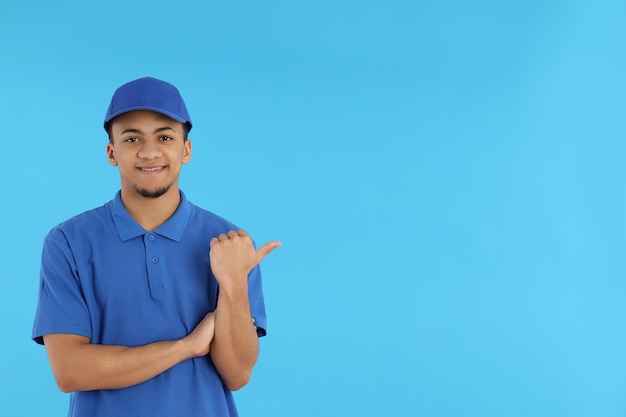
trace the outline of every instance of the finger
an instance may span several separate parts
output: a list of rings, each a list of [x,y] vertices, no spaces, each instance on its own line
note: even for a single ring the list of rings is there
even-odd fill
[[[233,230],[230,230],[227,235],[228,235],[228,237],[232,239],[233,238],[239,236],[237,231]]]
[[[245,230],[241,229],[239,229],[237,233],[238,235],[242,237],[245,237],[250,236],[248,234]]]
[[[229,239],[227,235],[223,233],[219,235],[218,238],[220,242],[224,241]]]
[[[258,262],[259,262],[266,256],[271,252],[278,247],[282,245],[283,244],[279,241],[273,241],[265,244],[256,250]]]
[[[215,244],[219,242],[219,239],[217,237],[213,237],[210,241],[210,247],[211,247]]]

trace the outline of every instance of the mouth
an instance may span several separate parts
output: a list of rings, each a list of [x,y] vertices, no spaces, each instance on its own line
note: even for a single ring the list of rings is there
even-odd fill
[[[160,166],[156,167],[139,167],[137,168],[139,171],[149,173],[161,171],[165,169],[165,166]]]

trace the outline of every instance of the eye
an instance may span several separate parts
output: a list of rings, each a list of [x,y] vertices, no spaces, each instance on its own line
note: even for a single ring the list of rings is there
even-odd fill
[[[125,139],[124,138],[124,142],[130,143],[134,143],[138,141],[139,139],[136,137],[129,137]]]
[[[165,136],[161,136],[161,140],[164,141],[170,141],[174,139],[170,136],[164,135]]]

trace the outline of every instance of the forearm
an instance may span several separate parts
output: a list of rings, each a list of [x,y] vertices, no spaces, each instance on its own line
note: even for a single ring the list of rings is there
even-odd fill
[[[253,367],[258,357],[259,349],[259,341],[251,315],[248,291],[248,278],[250,271],[258,265],[264,257],[281,244],[277,241],[267,243],[258,249],[255,249],[251,238],[244,230],[230,230],[227,234],[223,233],[210,240],[210,259],[212,272],[219,285],[219,292],[217,306],[215,312],[215,335],[211,344],[211,357],[226,387],[233,391],[242,387],[249,381]]]
[[[159,342],[137,347],[132,347],[90,344],[87,339],[79,336],[50,334],[44,337],[46,344],[52,369],[60,389],[64,392],[81,391],[101,389],[115,389],[129,387],[145,381],[167,370],[180,362],[194,356],[185,340]]]
[[[211,344],[211,357],[227,388],[231,390],[236,390],[242,387],[249,381],[251,373],[259,354],[259,345],[257,333],[251,315],[248,297],[247,286],[242,288],[220,288],[217,307],[215,313],[215,335]]]
[[[189,335],[177,340],[157,342],[136,347],[91,344],[89,339],[83,336],[68,334],[51,334],[43,336],[54,376],[60,389],[65,392],[124,388],[146,381],[187,359],[208,355],[210,348],[210,344],[214,334],[214,313],[208,313]]]

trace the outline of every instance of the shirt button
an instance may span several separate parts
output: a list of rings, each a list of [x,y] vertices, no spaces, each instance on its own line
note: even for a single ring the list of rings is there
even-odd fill
[[[154,241],[155,238],[154,235],[149,235],[148,238],[150,241]]]
[[[153,257],[152,260],[152,262],[156,264],[156,263],[160,262],[159,261],[158,257]]]

